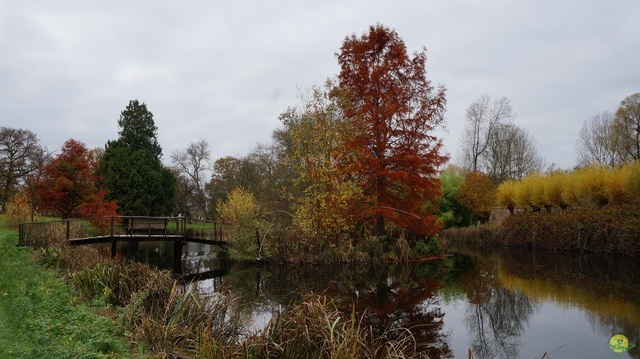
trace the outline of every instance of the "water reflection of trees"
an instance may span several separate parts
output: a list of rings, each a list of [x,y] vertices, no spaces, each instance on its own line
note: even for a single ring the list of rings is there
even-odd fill
[[[437,290],[442,286],[438,278],[444,277],[447,271],[442,264],[423,264],[423,265],[392,267],[362,267],[346,266],[341,268],[336,266],[320,267],[294,267],[286,266],[233,268],[228,275],[224,277],[224,285],[239,297],[245,308],[247,318],[263,315],[268,309],[280,306],[287,307],[290,303],[300,301],[306,294],[313,293],[326,294],[344,312],[346,317],[350,316],[354,307],[357,315],[364,317],[363,324],[370,328],[374,335],[390,339],[399,339],[410,334],[415,340],[421,351],[432,357],[451,357],[451,352],[448,345],[448,338],[442,331],[444,315],[441,311],[437,297]],[[408,332],[398,328],[409,328]]]
[[[480,358],[517,358],[520,345],[520,338],[524,331],[526,325],[532,317],[535,309],[535,303],[521,292],[507,289],[502,286],[498,277],[496,269],[485,262],[477,262],[471,257],[462,257],[461,261],[467,261],[467,263],[458,263],[466,268],[459,279],[459,284],[466,294],[468,302],[464,321],[471,338],[471,347],[476,356]]]
[[[476,266],[488,274],[482,275],[476,270],[464,270],[464,276],[471,276],[476,271],[476,276],[461,279],[470,300],[474,305],[492,306],[493,297],[501,297],[497,292],[506,291],[517,297],[527,297],[536,302],[551,300],[566,305],[582,309],[592,328],[606,338],[619,334],[625,335],[631,344],[640,344],[640,277],[636,276],[640,268],[640,263],[623,258],[616,258],[593,255],[582,255],[574,253],[536,252],[514,249],[500,249],[489,251],[476,248],[461,248],[456,251],[466,254],[456,266],[461,267]],[[522,308],[526,314],[528,305],[512,300],[498,305],[504,308]],[[477,323],[481,322],[475,308],[470,308],[467,313],[468,325],[472,330],[473,320]],[[514,328],[513,333],[523,330],[516,322],[505,326]],[[634,349],[628,352],[631,357],[640,358],[638,350]],[[491,292],[486,291],[492,281],[498,286]],[[492,326],[483,326],[487,329],[493,330]],[[495,298],[496,305],[502,300]]]
[[[508,283],[511,278],[520,278],[516,285],[526,291],[528,296],[540,300],[552,299],[583,309],[592,328],[607,338],[617,334],[624,334],[632,344],[640,344],[639,326],[640,322],[640,277],[636,276],[640,269],[639,262],[624,258],[606,256],[543,252],[535,255],[522,251],[511,251],[511,261],[502,261],[503,275],[503,282]],[[637,348],[628,352],[630,357],[640,358]]]
[[[409,333],[413,336],[421,351],[430,357],[452,357],[448,342],[448,337],[442,332],[444,314],[441,309],[437,293],[442,284],[438,278],[443,278],[443,267],[439,265],[428,265],[426,266],[402,266],[380,276],[375,280],[360,288],[359,296],[356,308],[359,315],[363,315],[366,322],[377,336],[384,336],[390,339],[400,339]],[[397,329],[408,328],[409,332]]]

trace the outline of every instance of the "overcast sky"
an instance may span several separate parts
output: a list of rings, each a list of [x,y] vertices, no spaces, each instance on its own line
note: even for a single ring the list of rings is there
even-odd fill
[[[509,98],[518,116],[516,123],[534,135],[540,154],[547,161],[568,169],[576,163],[575,142],[584,120],[603,111],[615,111],[622,98],[640,91],[640,0],[530,0],[352,1],[344,0],[282,1],[223,1],[201,0],[106,1],[0,0],[0,125],[31,130],[52,150],[58,150],[64,141],[71,138],[85,142],[89,148],[104,146],[107,141],[117,139],[117,120],[131,98],[145,102],[154,116],[166,163],[172,151],[184,149],[190,143],[204,138],[211,146],[212,158],[247,154],[258,143],[270,143],[272,130],[279,126],[278,115],[298,103],[299,92],[340,72],[335,55],[347,35],[361,35],[377,22],[396,30],[411,53],[427,48],[427,76],[433,83],[447,88],[447,132],[442,134],[446,150],[456,161],[467,106],[482,95]]]

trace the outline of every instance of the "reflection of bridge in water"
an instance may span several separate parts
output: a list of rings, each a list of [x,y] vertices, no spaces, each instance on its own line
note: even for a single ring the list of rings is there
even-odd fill
[[[111,257],[116,255],[118,242],[137,243],[141,241],[173,241],[174,274],[182,275],[181,264],[181,256],[184,245],[190,242],[218,246],[227,246],[222,227],[217,221],[190,219],[183,217],[109,216],[107,217],[98,217],[37,222],[21,223],[19,227],[19,246],[49,246],[55,244],[82,245],[90,244],[111,243]],[[196,280],[224,275],[223,271],[216,270],[204,273],[190,274],[180,277],[184,281]]]

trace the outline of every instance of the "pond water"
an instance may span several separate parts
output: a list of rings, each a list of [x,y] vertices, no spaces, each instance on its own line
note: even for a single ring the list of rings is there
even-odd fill
[[[197,280],[193,284],[206,293],[229,290],[240,298],[243,310],[254,329],[258,329],[268,321],[273,309],[300,300],[309,293],[320,293],[332,298],[348,316],[353,307],[376,333],[400,333],[392,328],[409,327],[417,340],[426,346],[429,357],[467,358],[470,348],[476,358],[542,358],[547,352],[546,358],[591,358],[640,357],[637,348],[617,354],[609,347],[610,338],[619,334],[626,336],[630,346],[640,344],[640,266],[638,261],[600,256],[508,249],[452,248],[452,256],[437,260],[403,265],[365,266],[315,266],[311,267],[266,265],[225,267],[217,258],[216,247],[191,243],[185,246],[179,259],[173,257],[173,243],[142,242],[136,245],[119,243],[121,252],[164,268],[174,269]]]

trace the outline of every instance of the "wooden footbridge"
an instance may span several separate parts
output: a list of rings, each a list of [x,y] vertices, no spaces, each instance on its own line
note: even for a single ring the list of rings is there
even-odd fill
[[[111,243],[111,254],[115,255],[118,241],[174,241],[174,245],[181,247],[184,242],[192,242],[222,246],[227,245],[221,225],[215,221],[192,219],[184,217],[155,217],[133,216],[110,216],[106,217],[99,217],[23,223],[19,225],[19,246],[47,246],[57,243],[66,243],[70,245],[76,245],[102,243]]]

